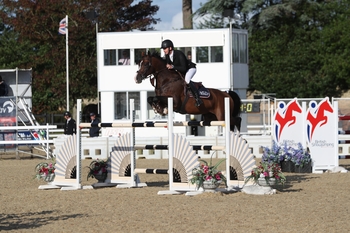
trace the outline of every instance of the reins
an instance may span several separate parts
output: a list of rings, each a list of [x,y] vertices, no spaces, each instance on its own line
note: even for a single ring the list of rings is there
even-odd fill
[[[156,87],[155,81],[157,81],[157,78],[160,73],[166,70],[169,70],[165,67],[148,75],[147,77],[151,75],[153,75],[153,78],[150,78],[150,82],[153,87],[157,89],[161,89]],[[183,76],[179,71],[175,70],[174,70],[179,76],[178,75],[176,79],[171,79],[168,83],[172,84],[170,83],[176,82],[180,79],[182,80],[185,86],[186,86],[186,82],[184,77]],[[149,62],[149,67],[148,65],[146,72],[151,66],[152,68],[152,59],[150,59]],[[156,58],[155,56],[154,58]]]
[[[176,82],[180,80],[181,82],[182,80],[185,85],[186,85],[185,79],[184,78],[180,72],[176,71],[174,72],[176,72],[180,75],[175,78],[171,79],[170,80],[170,81],[165,84],[170,84]],[[154,78],[150,78],[151,85],[157,89],[161,89],[159,88],[157,88],[155,84],[154,86],[154,80],[157,80],[158,75],[163,71],[168,69],[167,68],[163,68],[165,69],[162,69],[158,71],[157,71],[153,74],[154,76]]]

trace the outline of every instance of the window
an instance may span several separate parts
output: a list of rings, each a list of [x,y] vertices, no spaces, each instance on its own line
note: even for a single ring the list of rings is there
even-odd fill
[[[114,49],[112,50],[104,50],[104,64],[105,66],[112,65],[116,65],[116,50]]]
[[[135,119],[141,119],[140,102],[140,93],[138,92],[118,92],[114,94],[115,112],[115,119],[118,120],[130,120],[130,99],[134,99],[134,101]]]
[[[146,55],[147,51],[146,53],[146,49],[135,49],[135,65],[138,65],[141,61],[143,56]]]
[[[196,62],[199,63],[203,63],[207,62],[210,63],[223,62],[223,47],[221,46],[214,46],[212,47],[197,47],[196,50]]]
[[[208,47],[197,47],[196,52],[196,62],[199,63],[204,63],[209,61],[208,56]]]
[[[246,63],[248,62],[247,55],[248,57],[247,52],[247,35],[245,34],[239,34],[239,39],[240,45],[239,49],[240,55],[240,63]]]
[[[130,49],[120,49],[122,50],[118,50],[118,56],[119,60],[118,61],[118,65],[128,65],[132,64],[130,62]]]
[[[239,48],[239,44],[238,35],[237,33],[233,33],[232,36],[232,51],[233,49],[232,53],[233,59],[232,57],[233,63],[239,63],[239,52],[238,54]]]
[[[223,47],[221,46],[216,46],[214,47],[210,47],[210,59],[211,57],[210,61],[213,62],[223,62]]]
[[[185,55],[187,59],[192,61],[192,54],[191,49],[192,51],[191,47],[180,47],[176,49],[182,51]]]
[[[248,63],[248,52],[247,39],[247,35],[245,34],[233,33],[232,38],[232,48],[233,62],[236,63]]]
[[[150,48],[148,49],[144,48],[142,49],[135,49],[135,63],[133,64],[138,65],[139,65],[139,64],[142,59],[142,57],[148,53],[149,50],[151,54],[155,52],[160,53],[158,54],[162,54],[160,52],[160,48]]]

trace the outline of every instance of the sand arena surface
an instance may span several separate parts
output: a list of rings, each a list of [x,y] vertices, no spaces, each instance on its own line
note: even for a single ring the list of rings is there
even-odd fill
[[[47,183],[33,179],[35,165],[44,160],[36,158],[32,159],[25,158],[21,160],[1,158],[0,163],[1,178],[0,201],[0,231],[13,232],[347,232],[350,226],[350,206],[349,202],[350,188],[350,173],[301,174],[287,173],[287,184],[283,187],[278,187],[276,195],[250,195],[239,192],[231,194],[208,193],[191,197],[183,195],[156,195],[159,190],[168,190],[168,175],[162,175],[140,174],[141,182],[146,182],[149,187],[126,189],[118,189],[114,187],[91,190],[64,191],[56,190],[38,190],[38,186]],[[154,160],[138,159],[136,167],[153,168],[167,168],[169,160]],[[92,160],[84,160],[82,167],[82,184],[87,185],[95,183],[95,179],[86,180],[87,166]],[[350,171],[350,160],[339,160],[342,166]]]

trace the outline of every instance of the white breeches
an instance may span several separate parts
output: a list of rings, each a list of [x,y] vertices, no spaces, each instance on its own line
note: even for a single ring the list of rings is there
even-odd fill
[[[195,74],[196,72],[196,68],[190,68],[187,72],[185,76],[185,80],[187,84],[189,83]]]

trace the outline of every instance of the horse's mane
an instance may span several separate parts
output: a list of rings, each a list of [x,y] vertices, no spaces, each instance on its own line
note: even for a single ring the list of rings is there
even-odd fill
[[[153,57],[160,61],[164,67],[166,67],[166,63],[167,63],[165,59],[162,57],[160,55],[157,51],[154,51],[151,55],[151,57]],[[174,73],[178,74],[178,78],[181,80],[183,80],[183,78],[181,74],[177,71],[172,69],[171,70],[165,69],[166,71],[170,73]]]
[[[165,59],[161,57],[159,53],[156,51],[154,51],[151,55],[151,56],[156,58],[164,63],[165,66],[166,62]]]

